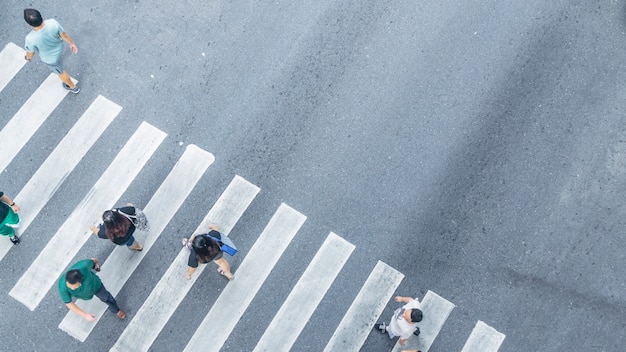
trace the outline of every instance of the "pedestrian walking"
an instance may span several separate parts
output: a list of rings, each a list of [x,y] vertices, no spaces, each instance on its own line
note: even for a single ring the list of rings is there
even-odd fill
[[[12,200],[2,192],[0,190],[0,236],[8,236],[11,241],[14,245],[18,245],[20,243],[20,239],[15,232],[15,228],[18,228],[20,225],[20,219],[17,213],[18,213],[20,209],[18,205]]]
[[[142,251],[144,247],[135,239],[133,235],[136,229],[139,228],[143,230],[147,229],[147,220],[142,210],[136,207],[130,202],[126,206],[105,211],[102,216],[103,224],[99,224],[98,227],[91,225],[90,228],[93,234],[102,239],[108,239],[117,245],[126,245],[130,250]]]
[[[95,315],[84,311],[73,302],[73,298],[88,300],[92,299],[94,295],[108,305],[108,310],[116,315],[119,319],[125,319],[126,313],[118,307],[116,300],[106,288],[99,277],[94,273],[100,271],[100,265],[96,258],[82,260],[76,263],[64,274],[61,277],[58,284],[58,288],[61,298],[68,308],[88,321],[92,322],[96,320]]]
[[[229,264],[223,256],[223,252],[221,248],[223,244],[222,240],[226,240],[226,235],[221,233],[217,226],[212,224],[208,226],[211,232],[205,234],[193,235],[190,239],[184,238],[182,241],[183,245],[190,250],[188,261],[188,268],[185,276],[189,281],[192,275],[196,270],[199,263],[203,264],[207,263],[211,260],[218,265],[218,272],[230,280],[234,280],[234,275],[231,273]]]
[[[62,81],[62,84],[64,88],[75,94],[81,90],[72,81],[69,74],[65,70],[63,66],[63,55],[65,48],[64,42],[67,42],[71,51],[77,55],[78,48],[70,37],[59,23],[54,19],[48,19],[44,21],[39,11],[35,9],[28,8],[24,10],[24,19],[33,28],[25,38],[25,50],[26,48],[25,60],[30,62],[35,54],[39,52],[40,60],[47,66],[51,72],[56,73]]]
[[[401,346],[405,345],[406,341],[412,334],[419,335],[419,329],[416,323],[421,321],[423,315],[420,302],[410,297],[395,296],[395,301],[398,302],[405,303],[403,307],[399,308],[395,311],[389,324],[381,323],[375,324],[375,328],[389,335],[390,339],[399,336],[399,342]]]

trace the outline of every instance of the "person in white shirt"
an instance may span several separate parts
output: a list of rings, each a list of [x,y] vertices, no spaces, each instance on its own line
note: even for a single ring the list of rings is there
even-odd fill
[[[375,328],[384,333],[388,333],[390,340],[397,336],[400,337],[399,342],[401,346],[405,345],[406,341],[410,336],[418,331],[417,323],[422,320],[423,315],[420,302],[410,297],[395,296],[395,301],[405,303],[403,307],[399,308],[395,311],[389,324],[381,323],[375,324]]]

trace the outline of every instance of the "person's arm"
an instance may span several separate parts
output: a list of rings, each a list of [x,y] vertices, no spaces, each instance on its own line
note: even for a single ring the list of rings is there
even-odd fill
[[[69,309],[82,317],[86,320],[92,322],[96,321],[95,315],[92,313],[87,313],[85,312],[73,302],[69,302],[71,303],[66,303],[66,305]]]
[[[396,296],[395,299],[396,302],[407,303],[408,303],[414,299],[411,297]]]
[[[35,54],[35,52],[32,52],[26,51],[25,56],[25,60],[29,62],[30,62],[33,57]]]
[[[75,54],[77,54],[78,50],[77,46],[75,44],[68,34],[66,32],[62,32],[60,35],[60,36],[64,41],[68,43],[71,51]]]
[[[18,205],[5,194],[3,194],[0,198],[0,200],[8,205],[12,208],[15,213],[19,212],[20,209]]]
[[[91,259],[93,262],[94,263],[93,268],[96,272],[99,272],[100,271],[100,267],[99,262],[97,258],[91,258]]]
[[[405,346],[405,344],[407,340],[408,339],[399,338],[399,341],[398,341],[400,345],[401,346]]]

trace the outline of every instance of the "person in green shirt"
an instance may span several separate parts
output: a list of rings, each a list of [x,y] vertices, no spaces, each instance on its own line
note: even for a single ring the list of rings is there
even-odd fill
[[[99,278],[94,271],[100,271],[100,266],[96,258],[82,260],[76,263],[64,274],[61,277],[58,284],[59,293],[63,301],[70,310],[78,314],[88,321],[92,322],[96,320],[94,313],[85,312],[73,302],[73,298],[89,300],[95,295],[103,302],[108,305],[108,310],[117,315],[118,318],[123,319],[126,317],[126,313],[118,307],[117,303],[113,296],[106,289]]]
[[[8,236],[12,243],[16,245],[20,243],[20,239],[15,233],[15,228],[18,228],[20,225],[20,219],[17,213],[18,213],[20,209],[18,205],[1,191],[0,192],[0,236]]]

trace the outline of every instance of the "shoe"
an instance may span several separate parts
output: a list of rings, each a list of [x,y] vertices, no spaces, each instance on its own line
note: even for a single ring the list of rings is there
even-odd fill
[[[16,235],[12,237],[10,237],[11,242],[15,245],[17,245],[21,242],[20,238]]]
[[[121,309],[117,312],[116,316],[120,319],[125,319],[126,317],[126,313],[122,310]]]
[[[420,329],[418,326],[415,331],[412,333],[416,336],[419,336],[420,334]]]
[[[375,328],[379,330],[383,333],[387,333],[387,327],[385,323],[377,323],[379,324],[375,324]]]
[[[63,88],[64,88],[72,93],[76,94],[80,92],[80,88],[77,86],[73,89],[69,87],[66,83],[63,82],[62,84]]]
[[[191,249],[192,244],[191,243],[188,238],[183,238],[182,240],[182,244],[185,248],[190,249]]]

